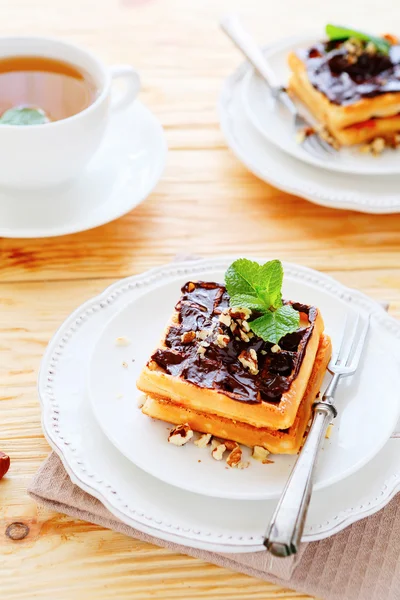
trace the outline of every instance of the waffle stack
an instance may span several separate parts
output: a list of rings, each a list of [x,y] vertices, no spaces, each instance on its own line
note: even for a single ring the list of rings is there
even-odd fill
[[[330,339],[324,332],[323,320],[317,308],[291,302],[292,307],[300,313],[300,328],[282,338],[278,346],[262,340],[251,332],[248,323],[250,316],[250,310],[229,308],[229,297],[224,286],[218,283],[197,281],[187,283],[182,289],[182,294],[159,345],[142,371],[137,386],[147,396],[142,409],[148,416],[175,424],[189,424],[192,430],[212,434],[219,438],[228,439],[251,447],[261,446],[274,453],[297,453],[302,444],[314,401],[319,391],[331,353]]]
[[[380,53],[373,44],[351,39],[343,41],[319,43],[308,49],[290,53],[288,59],[291,74],[288,89],[304,103],[316,118],[340,144],[346,146],[368,142],[380,137],[393,142],[400,129],[400,45],[392,44],[388,55]]]

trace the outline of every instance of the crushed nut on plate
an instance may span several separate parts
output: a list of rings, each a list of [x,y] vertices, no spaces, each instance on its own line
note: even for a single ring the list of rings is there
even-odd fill
[[[237,447],[239,447],[238,443],[234,441],[228,440],[224,440],[223,442],[225,445],[227,449],[227,450],[231,451]]]
[[[224,452],[226,451],[226,447],[225,444],[221,443],[222,444],[218,444],[212,451],[212,455],[215,460],[222,460]]]
[[[212,434],[206,433],[207,434],[202,434],[199,439],[198,439],[193,443],[198,447],[203,448],[207,446],[211,440]]]
[[[242,455],[242,451],[240,447],[236,446],[230,453],[226,459],[226,463],[232,468],[237,467],[238,465],[241,461]]]
[[[121,336],[116,338],[115,343],[118,346],[126,346],[130,345],[131,342],[130,341],[127,337],[123,336]]]
[[[238,463],[237,466],[238,469],[244,469],[249,467],[250,465],[251,464],[247,461],[243,462],[242,461]]]
[[[252,458],[263,463],[264,464],[266,464],[267,458],[269,455],[269,451],[264,448],[260,446],[255,446],[253,449],[252,454]]]
[[[125,360],[124,362],[123,360],[122,365],[124,368],[128,368],[128,364]]]
[[[330,425],[329,423],[325,436],[326,439],[330,439],[332,432],[333,427],[333,423],[331,423]]]
[[[187,443],[193,436],[193,432],[190,427],[188,423],[176,426],[170,433],[168,437],[168,442],[169,442],[177,446],[181,446]]]

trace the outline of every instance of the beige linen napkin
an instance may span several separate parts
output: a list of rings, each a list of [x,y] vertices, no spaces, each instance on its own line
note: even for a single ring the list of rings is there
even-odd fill
[[[117,519],[97,500],[72,483],[57,455],[53,451],[37,473],[28,491],[36,501],[52,510],[64,513],[76,518],[88,521],[150,543],[193,556],[218,565],[328,600],[400,600],[400,497],[394,498],[386,507],[376,514],[356,523],[329,539],[302,545],[300,554],[295,565],[291,559],[280,559],[272,557],[266,552],[235,554],[224,554],[195,549],[168,542],[137,531]]]

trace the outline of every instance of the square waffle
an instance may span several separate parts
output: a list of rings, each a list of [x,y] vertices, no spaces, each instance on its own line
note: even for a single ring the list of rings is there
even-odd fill
[[[300,313],[300,326],[298,330],[281,338],[279,347],[264,341],[250,332],[247,323],[250,311],[229,309],[229,295],[224,286],[218,283],[200,281],[187,283],[182,289],[182,295],[168,324],[159,345],[142,371],[137,384],[139,389],[156,402],[169,403],[198,415],[204,415],[203,422],[216,418],[257,428],[266,428],[270,430],[285,430],[291,428],[295,421],[313,371],[324,328],[323,320],[317,308],[292,302],[292,307]],[[144,411],[150,413],[150,402]]]
[[[392,45],[388,56],[369,51],[365,45],[356,47],[347,42],[321,42],[309,49],[290,53],[288,57],[288,62],[291,73],[288,89],[303,102],[320,123],[343,145],[350,145],[367,142],[379,137],[391,140],[400,129],[400,45]]]

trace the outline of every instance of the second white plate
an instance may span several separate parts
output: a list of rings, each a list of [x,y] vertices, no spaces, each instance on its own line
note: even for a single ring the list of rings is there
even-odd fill
[[[145,417],[138,408],[140,393],[135,386],[138,375],[154,348],[179,296],[180,288],[190,277],[187,272],[184,276],[172,275],[151,286],[131,303],[123,307],[106,326],[94,347],[89,371],[89,392],[96,417],[102,429],[115,446],[136,465],[161,480],[189,491],[220,498],[256,500],[279,497],[296,458],[289,456],[275,456],[273,464],[263,465],[251,459],[248,470],[227,469],[224,461],[218,462],[211,457],[209,449],[200,449],[191,443],[180,449],[167,443],[168,424]],[[338,393],[339,415],[330,440],[325,442],[318,470],[315,489],[322,489],[349,476],[369,461],[383,446],[390,436],[396,424],[399,412],[399,397],[392,391],[398,388],[398,366],[400,359],[400,342],[383,331],[376,320],[372,317],[371,330],[358,375],[341,384]],[[364,316],[371,312],[371,302],[363,306],[354,302],[357,293],[349,290],[339,295],[334,286],[321,287],[317,282],[319,277],[298,277],[298,266],[285,265],[284,297],[319,306],[334,344],[341,329],[345,314],[360,312]],[[203,280],[223,281],[224,269],[211,269],[201,274]],[[126,346],[119,346],[115,340],[124,336],[130,343]],[[381,307],[375,304],[378,315],[382,313]]]
[[[291,118],[288,112],[274,103],[265,81],[251,68],[246,74],[243,80],[242,89],[243,104],[247,116],[253,125],[265,139],[290,155],[307,163],[331,171],[361,175],[384,175],[400,173],[400,151],[388,150],[378,157],[360,153],[359,147],[343,148],[334,155],[319,158],[305,150],[296,142]],[[287,63],[288,52],[311,47],[316,41],[318,37],[305,36],[288,38],[270,46],[263,51],[265,55],[283,86],[287,85],[290,73]],[[306,112],[303,106],[302,111]]]

